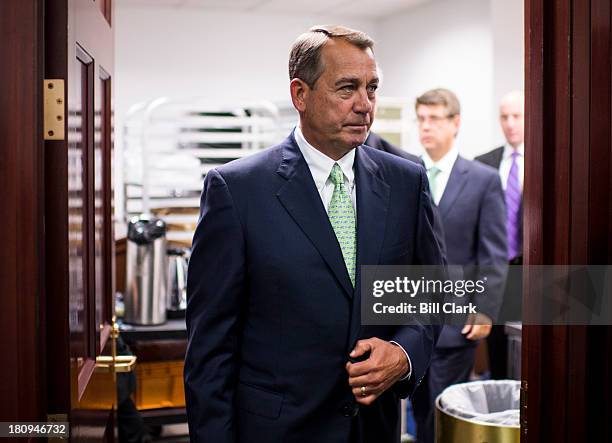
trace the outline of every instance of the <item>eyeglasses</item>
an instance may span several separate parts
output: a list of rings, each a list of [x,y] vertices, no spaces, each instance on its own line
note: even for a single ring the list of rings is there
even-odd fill
[[[454,115],[440,116],[432,115],[434,116],[417,116],[416,121],[416,123],[420,126],[424,124],[425,122],[429,122],[431,124],[436,126],[440,125],[442,121],[447,120],[449,120],[454,117]]]

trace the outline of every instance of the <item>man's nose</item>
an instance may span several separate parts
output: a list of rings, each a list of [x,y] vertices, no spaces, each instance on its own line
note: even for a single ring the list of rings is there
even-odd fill
[[[430,131],[432,127],[432,124],[430,119],[428,118],[424,118],[423,120],[419,122],[419,128],[423,131]]]
[[[357,96],[356,94],[355,101],[353,107],[354,112],[362,114],[366,114],[371,112],[373,108],[373,103],[368,94],[365,90],[359,90]]]

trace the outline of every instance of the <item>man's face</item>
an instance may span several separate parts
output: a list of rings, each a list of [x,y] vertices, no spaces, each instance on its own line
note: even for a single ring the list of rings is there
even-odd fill
[[[455,137],[458,131],[460,120],[459,116],[449,116],[448,112],[445,106],[441,105],[418,105],[416,110],[420,141],[423,147],[428,151],[433,151],[441,153],[447,152],[452,146]]]
[[[505,138],[510,145],[516,148],[524,141],[524,117],[523,104],[521,98],[517,97],[510,97],[510,98],[503,100],[500,106],[500,122]]]
[[[300,80],[295,90],[292,81],[292,97],[295,105],[301,115],[300,120],[302,130],[308,141],[332,158],[339,158],[352,149],[364,143],[373,121],[377,89],[379,80],[374,56],[370,49],[363,50],[341,39],[333,39],[326,43],[321,52],[321,59],[324,70],[312,89]]]

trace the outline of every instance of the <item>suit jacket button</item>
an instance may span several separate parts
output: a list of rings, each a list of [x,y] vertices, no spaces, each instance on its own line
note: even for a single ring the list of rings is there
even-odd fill
[[[351,417],[352,415],[352,409],[350,406],[346,405],[342,407],[342,410],[343,416],[347,417]]]

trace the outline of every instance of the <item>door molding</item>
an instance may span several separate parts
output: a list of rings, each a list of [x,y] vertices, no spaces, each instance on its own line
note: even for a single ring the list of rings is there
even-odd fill
[[[526,129],[524,213],[525,238],[525,265],[552,264],[612,264],[612,124],[611,13],[609,0],[525,0]],[[612,346],[612,326],[525,326],[523,330],[522,373],[521,441],[530,443],[546,441],[611,441],[611,432],[609,394],[611,390],[612,368],[610,357]],[[523,295],[523,308],[536,313],[542,309],[541,300],[530,291],[532,283],[526,273]]]
[[[2,89],[0,96],[0,133],[2,137],[0,144],[0,188],[2,192],[0,226],[0,290],[2,305],[0,312],[0,354],[4,360],[0,366],[0,416],[4,420],[39,421],[45,418],[45,390],[43,336],[44,312],[44,281],[37,276],[44,275],[44,248],[42,223],[44,207],[44,159],[42,130],[43,42],[43,3],[36,0],[2,0],[0,5],[0,82]]]

